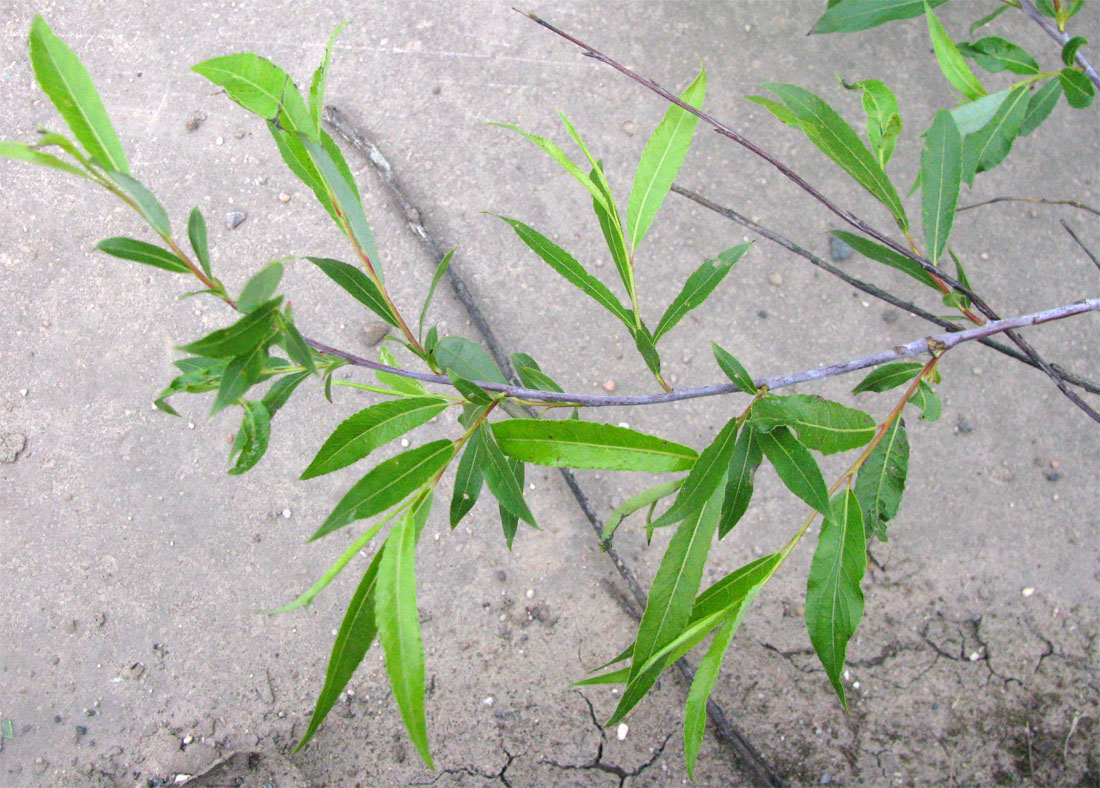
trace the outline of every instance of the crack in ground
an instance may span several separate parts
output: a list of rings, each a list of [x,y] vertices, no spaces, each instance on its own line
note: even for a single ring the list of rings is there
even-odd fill
[[[468,766],[454,767],[442,770],[431,780],[427,782],[417,782],[409,783],[410,786],[429,786],[433,785],[444,776],[463,774],[472,777],[478,777],[488,780],[499,781],[506,788],[512,788],[511,784],[506,777],[506,773],[516,758],[521,756],[511,754],[502,743],[501,747],[507,759],[501,769],[495,774],[483,772]]]

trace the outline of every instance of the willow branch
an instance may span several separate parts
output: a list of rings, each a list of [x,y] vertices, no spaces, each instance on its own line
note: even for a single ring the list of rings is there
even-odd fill
[[[1042,16],[1034,4],[1033,0],[1020,0],[1020,9],[1062,47],[1070,40],[1069,34],[1061,31],[1046,18]],[[1100,89],[1100,76],[1082,50],[1078,49],[1075,59],[1095,86]]]
[[[1100,216],[1100,210],[1080,202],[1072,200],[1055,200],[1051,199],[1005,196],[1001,196],[965,206],[958,207],[956,213],[959,213],[980,207],[1002,202],[1021,202],[1050,205],[1061,205],[1073,207]]]
[[[1084,252],[1097,268],[1100,269],[1100,259],[1085,245],[1065,220],[1059,220],[1062,226],[1070,236]]]

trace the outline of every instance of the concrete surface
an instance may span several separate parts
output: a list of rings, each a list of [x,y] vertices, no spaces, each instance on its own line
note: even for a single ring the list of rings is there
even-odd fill
[[[608,591],[622,586],[556,471],[533,468],[529,498],[545,529],[522,531],[509,555],[488,502],[451,533],[438,503],[417,558],[436,775],[423,770],[392,706],[378,650],[372,651],[316,740],[301,755],[289,755],[319,689],[332,638],[363,562],[358,560],[309,610],[271,619],[255,612],[294,597],[352,540],[351,528],[316,545],[303,543],[359,469],[300,483],[295,478],[331,428],[370,399],[344,389],[330,407],[316,388],[303,392],[277,417],[268,457],[242,479],[223,473],[233,415],[206,420],[207,399],[177,397],[180,420],[150,409],[179,343],[229,322],[225,308],[197,299],[178,301],[179,281],[89,251],[104,236],[139,233],[136,219],[112,200],[41,170],[0,163],[0,315],[0,431],[26,444],[0,471],[0,708],[15,736],[0,740],[0,786],[148,786],[225,761],[195,785],[661,786],[685,782],[679,727],[686,689],[670,676],[630,717],[626,740],[598,727],[616,702],[610,690],[571,691],[567,685],[629,642],[634,625]],[[584,193],[527,143],[485,121],[508,121],[564,141],[554,110],[564,108],[605,164],[624,205],[634,162],[665,107],[655,98],[508,9],[511,2],[39,2],[13,0],[0,9],[0,138],[30,140],[38,124],[62,125],[34,83],[25,43],[32,15],[41,11],[90,69],[139,177],[157,193],[179,231],[195,203],[207,213],[217,273],[235,289],[265,260],[288,254],[347,255],[335,230],[281,162],[263,126],[187,69],[203,58],[245,49],[269,56],[306,84],[333,26],[351,19],[337,46],[328,97],[377,140],[461,268],[507,347],[533,353],[567,390],[594,390],[610,378],[624,394],[652,389],[629,340],[588,302],[576,300],[487,210],[516,215],[609,275]],[[944,364],[945,416],[935,424],[911,423],[910,487],[868,583],[866,616],[849,652],[851,713],[844,715],[808,648],[800,606],[811,549],[802,547],[745,618],[714,695],[776,771],[792,785],[1096,785],[1100,780],[1099,432],[1042,375],[978,347],[964,347]],[[684,86],[704,60],[711,76],[707,107],[782,156],[824,190],[884,227],[887,217],[795,133],[739,98],[767,79],[803,83],[859,118],[858,100],[833,79],[881,77],[897,90],[907,128],[891,169],[907,185],[917,165],[916,133],[949,98],[919,19],[870,36],[804,37],[823,3],[568,0],[529,8],[669,86]],[[917,319],[888,310],[761,240],[710,301],[662,342],[667,371],[681,386],[718,380],[707,341],[718,340],[758,375],[803,369],[930,333]],[[1007,316],[1094,295],[1098,276],[1057,224],[1061,216],[1100,249],[1096,219],[1069,209],[1008,203],[963,214],[954,241],[976,288]],[[678,182],[760,219],[824,255],[835,220],[758,160],[703,130]],[[1072,114],[1064,104],[1037,134],[1019,141],[1007,164],[979,179],[964,201],[1012,193],[1099,202],[1096,110]],[[741,228],[671,195],[638,260],[643,312],[655,316],[701,259],[743,238]],[[349,151],[398,304],[415,315],[431,266],[366,164]],[[359,352],[371,319],[302,261],[289,266],[284,288],[308,334]],[[782,543],[803,515],[768,470],[760,472],[755,504],[736,532],[713,550],[708,581]],[[700,446],[726,418],[731,402],[714,400],[594,415]],[[1094,379],[1100,371],[1095,316],[1029,332],[1039,350]],[[696,779],[701,786],[750,784],[726,752],[707,736]],[[585,472],[580,480],[604,515],[647,480]],[[1006,13],[996,28],[1055,67],[1058,52],[1040,33]],[[661,555],[627,523],[619,547],[647,583]],[[460,306],[442,291],[433,312],[446,332],[472,334]],[[991,3],[956,2],[941,15],[956,36]],[[911,295],[906,282],[856,259],[846,269]],[[425,440],[455,433],[444,418],[417,434]],[[1094,4],[1080,31],[1100,41]],[[812,389],[842,398],[854,379]],[[892,403],[868,396],[858,402],[880,416]],[[223,220],[234,209],[248,214],[234,231]]]

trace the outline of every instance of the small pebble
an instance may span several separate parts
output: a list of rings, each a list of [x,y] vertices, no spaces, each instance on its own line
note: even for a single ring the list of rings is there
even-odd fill
[[[216,145],[220,146],[224,144],[224,137],[220,136],[218,136],[215,141]]]
[[[527,599],[532,599],[534,595],[534,590],[532,589],[528,589],[525,594]]]
[[[488,696],[482,701],[483,705],[491,707],[494,703],[494,699],[492,696]]]
[[[501,569],[496,571],[495,578],[500,582],[505,582],[507,578],[506,572]]]
[[[196,131],[206,119],[205,115],[201,113],[196,113],[189,119],[188,119],[185,125],[187,131],[192,132]]]
[[[635,130],[635,126],[633,122],[629,121],[625,121],[622,125],[622,130],[629,136],[633,136]]]
[[[772,273],[768,278],[769,283],[773,286],[778,286],[782,285],[783,281],[782,276],[778,273]]]
[[[883,312],[881,317],[884,323],[891,324],[895,323],[898,318],[898,313],[893,310],[888,309]]]
[[[629,429],[630,427],[629,423],[625,422],[619,422],[618,425],[619,427]]]
[[[278,200],[283,203],[288,203],[291,198],[290,194],[285,192],[281,192],[278,196]]]
[[[761,319],[767,319],[769,313],[765,310],[760,310],[757,312],[757,316]]]
[[[1024,597],[1028,597],[1032,596],[1035,592],[1035,587],[1024,587],[1021,592]]]
[[[1059,469],[1061,465],[1060,461],[1055,459],[1050,461],[1050,467],[1055,470]]]
[[[390,332],[390,325],[380,321],[368,325],[364,330],[365,336],[365,340],[368,346],[373,347],[381,343]]]
[[[1050,482],[1055,482],[1062,478],[1063,474],[1059,471],[1053,471],[1053,470],[1045,474],[1045,478]]]
[[[603,383],[604,390],[610,393],[616,390],[617,386],[614,380],[609,379]]]
[[[87,730],[86,726],[80,725],[75,725],[75,731],[78,736],[82,736],[87,734]]]
[[[849,245],[836,236],[829,235],[829,244],[830,256],[834,262],[838,262],[846,260],[851,257],[854,251]]]
[[[974,662],[978,661],[981,657],[980,652],[974,651],[969,656],[969,661]]]
[[[245,212],[241,211],[230,211],[226,217],[226,223],[227,229],[235,229],[243,223],[247,217]]]
[[[410,444],[409,440],[406,438],[402,438],[400,442],[400,445],[404,448],[409,446]]]
[[[617,727],[616,736],[619,741],[623,741],[626,739],[629,730],[628,725],[624,723],[620,723]]]
[[[284,508],[281,513],[284,519],[289,519],[292,514],[291,510],[288,508]]]
[[[966,419],[960,416],[958,419],[956,428],[957,432],[964,434],[968,434],[972,432],[974,428]]]
[[[826,773],[822,775],[818,783],[822,785],[827,785],[831,784],[832,780],[832,776],[830,774]]]

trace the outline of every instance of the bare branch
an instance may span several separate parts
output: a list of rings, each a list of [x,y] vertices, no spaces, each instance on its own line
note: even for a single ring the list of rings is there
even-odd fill
[[[1080,239],[1064,219],[1059,221],[1063,227],[1070,236],[1085,253],[1098,269],[1100,269],[1100,260]]]
[[[969,205],[959,207],[956,212],[959,213],[980,207],[1002,202],[1022,202],[1051,205],[1063,205],[1077,208],[1091,213],[1100,216],[1100,210],[1074,200],[1056,200],[1040,198],[1017,197],[1011,196],[1001,196]]]
[[[1019,0],[1022,11],[1038,25],[1063,48],[1070,38],[1068,34],[1060,30],[1046,18],[1041,15],[1034,4],[1033,0]],[[1082,50],[1078,49],[1075,58],[1076,62],[1081,65],[1085,73],[1097,88],[1100,88],[1100,76]]]

